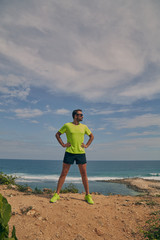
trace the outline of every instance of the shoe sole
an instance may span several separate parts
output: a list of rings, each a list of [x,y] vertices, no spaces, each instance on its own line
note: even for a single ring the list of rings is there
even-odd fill
[[[50,203],[56,203],[59,199],[60,201],[60,198],[55,201],[51,201],[50,199]]]
[[[95,202],[91,203],[89,203],[85,198],[85,200],[88,204],[93,205],[94,203]]]

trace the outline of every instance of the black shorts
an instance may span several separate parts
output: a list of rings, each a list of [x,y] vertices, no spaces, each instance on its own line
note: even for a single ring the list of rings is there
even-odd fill
[[[64,157],[63,162],[67,164],[74,164],[74,161],[76,161],[76,164],[83,164],[87,163],[86,158],[85,152],[84,154],[74,154],[66,152],[65,153]]]

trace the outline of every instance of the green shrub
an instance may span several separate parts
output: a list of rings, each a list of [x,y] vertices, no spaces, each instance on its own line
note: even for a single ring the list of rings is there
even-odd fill
[[[9,238],[9,227],[8,223],[10,219],[11,215],[11,205],[9,204],[8,203],[7,199],[5,198],[0,194],[0,239],[3,240],[18,240],[16,236],[15,229],[14,225],[13,227],[12,234],[11,238]]]
[[[43,191],[39,189],[36,187],[33,192],[35,194],[43,194]]]
[[[28,185],[18,185],[17,183],[17,190],[21,192],[27,192],[28,190]]]
[[[158,211],[155,212],[151,214],[153,217],[147,221],[146,220],[146,224],[141,231],[142,232],[144,237],[143,239],[152,240],[160,240],[160,212]]]
[[[15,185],[15,179],[17,179],[17,177],[15,176],[5,174],[2,172],[0,172],[0,184],[8,185],[11,184]]]
[[[70,183],[72,184],[70,184],[60,191],[62,193],[78,193],[78,189],[76,188],[74,184]]]
[[[150,200],[147,201],[146,199],[146,205],[153,207],[153,206],[158,205],[158,203],[151,200],[149,201]]]

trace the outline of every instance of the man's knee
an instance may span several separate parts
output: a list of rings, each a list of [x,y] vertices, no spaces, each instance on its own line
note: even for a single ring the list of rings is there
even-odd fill
[[[81,171],[80,172],[82,177],[87,177],[87,174],[86,169],[81,169]]]
[[[62,172],[61,173],[61,177],[63,177],[67,176],[69,169],[70,168],[65,168],[67,167],[63,168]]]
[[[66,177],[68,172],[69,171],[62,171],[60,178],[61,177]]]

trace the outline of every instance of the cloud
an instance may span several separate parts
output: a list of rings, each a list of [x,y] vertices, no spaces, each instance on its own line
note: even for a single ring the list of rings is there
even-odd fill
[[[100,128],[95,129],[98,131],[104,131],[106,129],[104,127],[100,127]]]
[[[41,160],[48,159],[52,160],[54,159],[56,160],[61,158],[63,149],[60,148],[52,144],[48,143],[47,142],[47,145],[45,141],[40,141],[38,142],[34,140],[30,141],[25,141],[24,139],[18,140],[1,140],[0,138],[0,146],[1,158],[5,158],[4,159],[8,158],[13,159],[13,156],[17,156],[14,158],[19,159],[43,159]]]
[[[12,74],[10,74],[6,76],[0,76],[0,91],[2,95],[6,98],[11,98],[9,97],[16,98],[17,98],[21,100],[26,100],[26,99],[30,92],[30,88],[25,78],[21,76],[17,76]]]
[[[131,97],[135,97],[136,95],[137,99],[145,98],[150,99],[151,99],[153,95],[159,94],[160,90],[160,79],[156,79],[158,80],[154,80],[154,85],[152,81],[145,83],[147,82],[141,82],[136,84],[135,86],[131,86],[131,87],[120,94],[122,96]]]
[[[47,125],[45,126],[49,131],[54,132],[58,130],[56,128],[52,126]]]
[[[117,113],[124,113],[130,111],[131,111],[131,110],[127,108],[123,109],[117,109],[119,110],[113,109],[105,109],[101,110],[101,109],[90,108],[90,110],[88,111],[90,115],[107,115]]]
[[[21,118],[27,119],[30,118],[38,117],[43,115],[45,113],[38,109],[31,109],[25,108],[23,109],[15,109],[14,111],[16,115],[16,117]]]
[[[109,1],[102,1],[98,2],[89,0],[76,2],[71,0],[67,1],[52,1],[48,0],[44,1],[27,1],[27,5],[24,1],[17,0],[16,3],[11,1],[6,1],[1,4],[0,17],[0,27],[1,31],[0,44],[0,57],[3,63],[0,65],[1,75],[1,80],[6,74],[6,67],[9,74],[17,77],[17,81],[16,86],[7,85],[10,81],[1,85],[1,92],[5,95],[22,99],[26,99],[29,94],[32,87],[47,87],[51,93],[58,91],[68,94],[74,94],[88,101],[110,101],[114,103],[130,103],[142,98],[152,99],[156,97],[159,92],[159,81],[160,73],[159,69],[160,61],[159,47],[160,37],[160,32],[156,30],[160,28],[160,17],[159,13],[160,5],[158,1],[139,1],[123,0],[119,2]],[[20,69],[24,78],[21,85],[19,73]],[[153,73],[148,76],[148,69]]]
[[[154,131],[146,131],[142,132],[133,132],[126,135],[129,136],[134,137],[145,136],[153,136],[160,135],[160,132]]]
[[[31,122],[36,124],[40,123],[38,121],[34,120],[33,120]]]
[[[141,149],[145,147],[148,151],[153,148],[154,149],[158,149],[159,151],[160,145],[160,138],[158,137],[154,137],[156,138],[142,138],[128,139],[123,141],[119,141],[119,143],[117,140],[117,144],[119,144],[119,146],[123,146],[122,145],[127,148],[128,145],[129,147],[129,144],[132,148],[132,146],[136,149]]]
[[[6,110],[2,109],[0,109],[0,112],[6,112]]]
[[[112,135],[114,133],[110,132],[105,132],[106,135]]]
[[[12,110],[9,110],[15,113],[17,118],[22,118],[27,119],[41,116],[45,114],[53,113],[52,112],[52,110],[51,110],[49,105],[46,105],[46,110],[43,110],[43,111],[39,109],[24,108],[20,108]],[[32,120],[33,123],[39,123],[35,120]]]
[[[56,114],[61,115],[66,115],[70,114],[70,111],[66,109],[62,108],[63,109],[57,109],[55,112]]]
[[[99,143],[95,144],[90,154],[92,160],[102,159],[103,160],[159,160],[160,152],[160,137],[140,137],[138,138],[134,138],[123,140],[119,140],[112,141],[105,143]]]
[[[127,128],[144,128],[152,126],[156,126],[160,127],[160,115],[158,114],[145,114],[143,115],[138,116],[131,118],[123,118],[119,119],[111,118],[106,120],[110,122],[118,129]]]
[[[14,112],[17,118],[28,119],[42,116],[43,115],[52,113],[50,114],[65,115],[71,114],[70,113],[70,111],[66,109],[62,108],[63,109],[51,110],[49,105],[46,105],[46,110],[43,110],[43,111],[39,109],[35,108],[36,109],[26,108],[17,108],[19,109],[10,110],[10,111]],[[39,122],[37,120],[33,120],[30,122],[37,123]],[[52,129],[53,131],[53,128]]]

